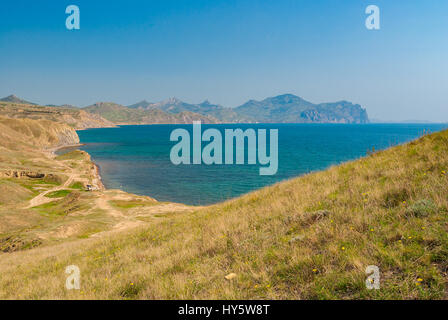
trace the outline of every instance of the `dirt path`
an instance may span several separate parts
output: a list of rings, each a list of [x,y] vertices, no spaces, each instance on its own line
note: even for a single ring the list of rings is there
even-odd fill
[[[72,184],[77,175],[73,173],[71,173],[69,177],[63,185],[58,186],[46,191],[41,193],[37,196],[30,200],[29,205],[25,208],[27,209],[47,203],[52,201],[55,200],[51,198],[47,198],[46,195],[56,191],[59,191],[65,189]]]
[[[95,201],[97,208],[101,209],[105,211],[112,216],[118,218],[125,218],[125,215],[121,212],[117,210],[110,205],[109,200],[113,200],[113,197],[108,196],[106,195],[102,195]]]
[[[157,203],[151,206],[145,207],[137,211],[133,211],[131,214],[126,214],[126,211],[122,211],[118,210],[111,205],[109,201],[116,200],[133,200],[137,197],[122,192],[118,194],[113,190],[110,194],[106,191],[95,201],[96,207],[105,211],[111,216],[119,221],[115,224],[111,229],[97,233],[91,236],[94,238],[101,237],[107,234],[118,232],[150,223],[138,218],[152,216],[156,214],[161,214],[169,212],[189,212],[193,210],[193,208],[183,204],[167,203]]]
[[[92,200],[95,202],[90,203],[90,208],[101,209],[112,218],[110,229],[91,235],[92,239],[102,237],[108,234],[130,229],[144,225],[149,223],[140,218],[171,212],[187,212],[193,210],[192,207],[180,204],[168,203],[160,203],[149,197],[144,197],[132,195],[118,190],[103,190],[101,189]],[[32,208],[38,206],[54,201],[56,199],[47,197],[47,195],[60,190],[70,189],[70,185],[75,181],[86,180],[79,175],[73,168],[66,181],[61,185],[42,192],[27,203],[26,209]],[[146,207],[136,210],[121,210],[112,205],[110,201],[131,201],[136,200],[154,201],[155,203]],[[65,238],[77,232],[79,226],[73,224],[61,227],[53,236],[60,238]]]
[[[112,232],[117,232],[142,225],[144,222],[135,218],[131,216],[127,216],[118,210],[113,207],[108,201],[115,199],[116,197],[107,194],[103,194],[95,201],[96,207],[105,211],[110,215],[115,218],[120,219],[120,221],[116,224],[109,230],[100,232],[90,236],[94,238],[100,237]]]

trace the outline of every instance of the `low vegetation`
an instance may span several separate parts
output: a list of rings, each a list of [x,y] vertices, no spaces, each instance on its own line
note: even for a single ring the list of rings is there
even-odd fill
[[[74,150],[58,156],[54,159],[59,160],[81,160],[85,158],[85,153],[81,151],[77,150]]]
[[[59,190],[46,194],[45,196],[49,198],[61,198],[65,197],[71,193],[73,192],[70,190]]]
[[[70,186],[71,189],[84,190],[85,190],[85,187],[83,183],[81,182],[76,182],[71,185]]]

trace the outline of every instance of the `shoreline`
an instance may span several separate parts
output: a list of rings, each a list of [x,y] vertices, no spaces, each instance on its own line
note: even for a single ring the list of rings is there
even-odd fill
[[[96,163],[93,160],[91,156],[88,152],[81,150],[79,151],[85,152],[88,156],[89,160],[93,166],[92,170],[93,174],[92,184],[97,186],[98,190],[103,191],[107,190],[103,182],[103,180],[100,173],[100,166]],[[57,151],[65,149],[69,149],[74,148],[72,149],[78,150],[78,148],[87,145],[84,143],[78,143],[76,144],[71,144],[57,147],[49,149],[50,155],[53,157],[59,156],[56,153]],[[62,153],[61,155],[65,154],[66,153]]]
[[[56,155],[56,152],[63,149],[77,148],[78,147],[85,146],[85,144],[83,143],[78,143],[76,144],[72,144],[60,146],[48,149],[47,152],[48,150],[51,154]]]
[[[335,122],[217,122],[219,123],[202,122],[202,124],[207,125],[261,125],[290,125],[294,124],[301,125],[348,125],[346,126],[357,125],[367,126],[370,125],[448,125],[448,122],[444,121],[438,122],[407,122],[393,121],[391,122],[377,122],[357,123]],[[95,127],[79,128],[74,131],[84,131],[94,129],[112,128],[116,128],[130,126],[141,126],[164,125],[192,125],[192,123],[167,123],[164,122],[160,123],[114,123],[114,126],[105,126]]]
[[[93,167],[94,177],[97,181],[98,188],[103,191],[105,191],[107,190],[103,182],[100,172],[100,166],[92,160],[91,155],[86,152],[88,154],[91,164],[92,162]],[[121,191],[123,191],[122,189]]]

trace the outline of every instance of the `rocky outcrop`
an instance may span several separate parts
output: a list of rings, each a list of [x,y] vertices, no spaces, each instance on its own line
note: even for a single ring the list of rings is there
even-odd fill
[[[369,122],[366,110],[362,108],[358,105],[354,105],[348,102],[337,102],[339,103],[322,104],[302,112],[300,115],[301,122],[308,123],[335,123],[358,124],[364,124]]]
[[[27,249],[31,249],[39,246],[42,244],[42,240],[37,238],[32,239],[28,239],[22,236],[16,235],[12,236],[8,236],[3,238],[0,238],[0,252],[9,253],[23,250]]]
[[[0,170],[0,177],[3,178],[23,178],[40,179],[44,179],[48,181],[61,182],[62,180],[63,179],[58,176],[50,173],[46,173],[38,172],[27,170],[15,170],[12,169],[8,170]]]

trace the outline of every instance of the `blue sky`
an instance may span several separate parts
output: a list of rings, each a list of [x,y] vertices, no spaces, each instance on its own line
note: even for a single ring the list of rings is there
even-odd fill
[[[281,0],[271,1],[235,0],[93,1],[76,0],[64,1],[45,0],[37,1],[17,1],[2,2],[0,16],[0,96],[13,94],[43,104],[70,104],[85,106],[98,101],[112,101],[127,105],[143,99],[158,101],[174,96],[188,102],[198,103],[208,98],[211,102],[233,107],[252,99],[259,99],[284,93],[293,93],[313,102],[348,100],[366,107],[371,118],[386,120],[419,120],[448,121],[448,19],[448,0],[369,0]],[[79,5],[82,29],[69,31],[65,27],[65,7],[71,4]],[[364,23],[367,16],[364,12],[368,4],[376,4],[381,10],[381,30],[367,30]]]

